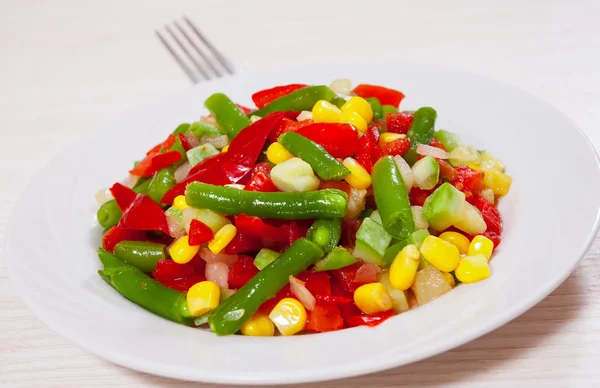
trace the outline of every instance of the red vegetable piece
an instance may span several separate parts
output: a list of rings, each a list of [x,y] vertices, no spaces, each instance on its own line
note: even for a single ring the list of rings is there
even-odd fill
[[[145,177],[149,177],[153,175],[159,170],[165,167],[167,167],[175,163],[181,159],[181,154],[177,151],[167,151],[169,152],[148,155],[145,159],[138,163],[130,172],[133,175]]]
[[[168,234],[168,228],[165,214],[161,207],[149,197],[139,193],[131,204],[124,212],[119,222],[119,226],[128,229],[137,230],[160,231]]]
[[[170,282],[175,280],[188,278],[196,273],[194,266],[189,263],[183,264],[179,264],[169,259],[164,259],[158,261],[156,266],[152,273],[153,278],[159,281],[164,284],[166,282]]]
[[[274,184],[269,174],[262,171],[257,171],[251,178],[249,182],[245,185],[244,190],[250,191],[267,192],[275,192],[279,191],[278,189]]]
[[[374,314],[366,315],[357,315],[349,317],[345,322],[346,322],[347,327],[352,327],[364,325],[371,327],[377,326],[389,318],[395,315],[394,310],[389,310],[384,312]]]
[[[102,237],[102,247],[109,252],[113,252],[114,246],[118,243],[122,241],[145,241],[147,240],[145,232],[137,230],[132,230],[126,229],[116,225],[109,229]]]
[[[249,281],[259,272],[258,268],[254,264],[254,260],[251,256],[239,255],[238,260],[234,263],[229,272],[228,284],[230,288],[235,289],[241,288],[243,286]]]
[[[482,182],[483,178],[483,174],[481,172],[471,168],[467,166],[462,165],[455,168],[455,174],[456,176],[452,183],[457,189],[465,193],[467,197],[470,197],[473,193],[481,190],[483,186]]]
[[[339,269],[330,271],[330,274],[337,279],[344,290],[350,293],[354,293],[354,292],[359,285],[355,282],[356,276],[357,271],[362,267],[363,263],[359,261],[359,262],[353,264]]]
[[[356,220],[344,220],[343,223],[342,228],[341,243],[343,246],[351,249],[354,248],[356,239],[356,233],[358,229],[362,223],[362,220],[358,219]]]
[[[352,299],[347,297],[332,295],[315,295],[315,298],[318,303],[342,304],[347,304],[354,303]],[[332,293],[336,294],[335,293],[333,283],[333,278],[332,280]]]
[[[180,133],[179,132],[178,137],[185,151],[187,151],[193,148],[194,148],[187,138],[183,133]]]
[[[335,189],[343,191],[350,197],[352,188],[345,182],[343,181],[321,181],[319,188],[320,189]]]
[[[411,144],[410,139],[406,138],[401,139],[397,139],[389,142],[384,142],[382,145],[382,151],[385,155],[396,156],[401,156],[410,149]]]
[[[433,191],[428,190],[424,190],[419,188],[415,186],[413,186],[409,194],[409,197],[411,205],[416,206],[423,206],[424,203],[427,198],[432,192]]]
[[[437,158],[436,159],[440,167],[440,179],[450,182],[454,181],[456,178],[456,173],[455,168],[450,165],[449,163],[444,160]]]
[[[313,310],[312,311],[308,311],[307,322],[305,329],[308,331],[319,332],[325,332],[339,330],[344,327],[344,322],[340,310],[336,305],[317,302]]]
[[[121,211],[125,211],[135,199],[137,194],[131,189],[117,182],[110,189],[111,193],[115,200]]]
[[[496,233],[499,237],[502,233],[502,219],[500,214],[497,208],[482,197],[477,195],[473,196],[472,204],[480,211],[487,226],[486,233]]]
[[[189,246],[197,246],[208,242],[214,238],[214,233],[211,228],[202,222],[196,219],[192,219],[190,224],[189,235]]]
[[[193,275],[193,276],[186,278],[169,281],[161,282],[168,287],[179,291],[185,293],[195,284],[206,280],[206,277],[203,275]]]
[[[300,280],[305,282],[305,287],[314,295],[331,295],[330,275],[326,272],[309,272],[305,271],[295,276]]]
[[[260,239],[242,232],[238,231],[230,243],[225,247],[224,252],[227,254],[235,254],[252,252],[256,252],[265,246]]]
[[[357,152],[359,143],[358,132],[352,125],[345,123],[315,123],[310,125],[304,126],[296,130],[297,133],[321,145],[328,153],[337,158],[343,158],[351,156]]]
[[[176,140],[175,135],[171,134],[170,134],[167,139],[163,142],[158,144],[151,149],[146,153],[146,155],[157,154],[164,150],[167,150],[171,148],[174,144]]]
[[[376,265],[368,263],[364,263],[356,272],[354,282],[358,284],[364,284],[378,281],[377,278],[378,269]]]
[[[482,234],[482,235],[486,237],[492,241],[494,245],[494,251],[499,246],[502,240],[500,235],[494,232],[490,231],[487,231]]]
[[[248,115],[247,114],[251,113],[253,109],[247,107],[240,104],[235,104],[239,110],[240,109],[244,114]]]
[[[442,142],[434,138],[432,138],[430,144],[433,147],[439,148],[440,149],[446,151],[445,147]]]
[[[297,121],[286,118],[283,118],[279,123],[276,128],[272,131],[268,138],[269,142],[276,142],[280,136],[284,133],[292,131],[295,132],[302,128],[311,125],[315,122],[312,120],[307,120]]]
[[[414,112],[394,112],[386,114],[386,119],[387,131],[389,132],[401,134],[407,134],[408,131],[412,123],[414,116]]]
[[[370,173],[375,162],[384,155],[378,145],[379,134],[376,126],[372,126],[359,140],[358,150],[354,158],[359,163]]]
[[[258,238],[278,243],[282,243],[286,244],[289,243],[290,235],[290,229],[289,225],[283,225],[279,227],[270,225],[260,218],[255,216],[248,216],[244,214],[235,216],[235,224],[239,232]]]
[[[377,98],[382,105],[391,105],[395,107],[398,107],[405,95],[399,91],[381,86],[366,84],[360,84],[353,89],[354,93],[361,97],[366,98],[370,98],[372,97]]]
[[[263,314],[268,315],[275,306],[281,299],[289,297],[293,297],[290,287],[289,282],[272,298],[263,303],[258,310],[258,312]]]
[[[274,100],[281,97],[286,95],[296,90],[306,87],[308,85],[302,84],[291,84],[274,87],[257,92],[252,95],[252,99],[256,106],[260,109],[267,105]]]

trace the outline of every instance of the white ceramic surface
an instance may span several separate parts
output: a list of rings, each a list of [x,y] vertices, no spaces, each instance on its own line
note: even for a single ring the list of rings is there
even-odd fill
[[[16,204],[7,233],[7,253],[9,273],[29,307],[53,329],[86,349],[113,362],[145,372],[182,379],[216,382],[260,384],[314,381],[357,375],[413,362],[467,342],[511,320],[542,299],[569,275],[597,232],[600,200],[600,175],[597,156],[585,137],[572,122],[547,104],[502,83],[458,71],[419,65],[345,65],[278,70],[242,75],[209,83],[127,114],[113,124],[80,141],[60,155],[33,180]],[[338,77],[349,77],[355,82],[381,83],[401,90],[408,96],[401,105],[406,110],[428,105],[438,110],[437,126],[458,133],[465,143],[488,150],[503,161],[514,181],[510,194],[500,202],[505,224],[503,243],[492,263],[493,276],[484,282],[460,287],[425,306],[393,318],[375,328],[356,328],[333,333],[283,338],[216,337],[210,332],[179,326],[155,316],[123,299],[96,275],[99,264],[94,254],[102,233],[95,220],[94,192],[123,177],[133,161],[181,122],[193,120],[203,113],[202,101],[213,92],[225,92],[238,102],[249,104],[252,92],[274,85],[293,82],[326,83]]]

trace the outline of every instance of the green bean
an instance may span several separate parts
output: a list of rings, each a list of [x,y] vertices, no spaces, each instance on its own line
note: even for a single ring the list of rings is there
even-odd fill
[[[311,111],[315,103],[322,99],[331,102],[338,101],[337,96],[329,87],[323,85],[319,86],[311,86],[300,89],[276,99],[263,108],[250,113],[254,116],[263,117],[272,112],[285,111],[293,111],[300,112],[304,110]]]
[[[411,165],[415,163],[417,158],[416,147],[417,149],[418,144],[429,144],[434,134],[434,128],[437,115],[436,111],[430,107],[421,107],[414,114],[414,118],[406,136],[411,140],[411,147],[403,156],[407,163]]]
[[[121,241],[114,246],[114,255],[126,262],[136,267],[144,272],[148,273],[153,271],[158,261],[165,258],[165,252],[166,246],[162,244],[145,241]]]
[[[160,170],[155,173],[148,187],[147,194],[151,199],[160,204],[161,199],[168,190],[174,186],[176,182],[174,176],[174,167],[167,167]]]
[[[327,253],[334,249],[339,243],[341,235],[341,219],[321,219],[314,222],[309,229],[307,233],[307,239],[311,240],[321,247]]]
[[[122,212],[114,199],[108,201],[101,205],[97,212],[97,218],[99,223],[104,229],[108,229],[118,224],[120,219],[122,215]]]
[[[205,100],[205,106],[211,113],[217,122],[225,129],[230,140],[234,138],[239,132],[251,123],[249,118],[225,95],[221,93],[215,93]]]

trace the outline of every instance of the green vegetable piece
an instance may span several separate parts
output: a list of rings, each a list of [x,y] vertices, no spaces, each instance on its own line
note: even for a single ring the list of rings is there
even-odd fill
[[[183,215],[181,210],[173,206],[171,206],[165,211],[165,215],[167,216],[172,215],[178,218],[182,218],[182,214]]]
[[[392,245],[387,248],[383,256],[382,262],[384,267],[387,266],[391,265],[391,264],[397,255],[401,252],[404,247],[408,245],[408,243],[405,239]]]
[[[414,164],[417,158],[416,147],[417,149],[418,144],[424,144],[428,145],[430,143],[434,133],[434,128],[437,115],[436,111],[430,107],[421,107],[414,114],[413,122],[412,123],[407,134],[408,137],[411,141],[411,147],[403,156],[409,165]]]
[[[278,142],[291,153],[308,163],[319,177],[324,180],[341,180],[350,175],[350,171],[340,162],[326,151],[322,146],[303,136],[297,133],[289,131],[278,137]]]
[[[398,108],[392,105],[383,105],[382,108],[382,114],[384,119],[386,117],[387,113],[396,113],[398,112]]]
[[[337,107],[340,108],[346,103],[346,101],[345,99],[341,97],[336,95],[332,100],[331,103]]]
[[[225,95],[221,93],[216,93],[207,98],[204,104],[218,123],[224,128],[230,139],[234,139],[241,130],[250,125],[250,119]]]
[[[341,234],[341,228],[342,224],[340,219],[322,219],[314,222],[309,229],[307,233],[307,239],[308,239],[314,242],[318,245],[327,253],[329,252],[337,246],[340,240]]]
[[[151,182],[151,178],[142,178],[140,179],[139,179],[135,186],[134,185],[133,191],[137,193],[146,194],[148,190],[148,188]]]
[[[407,245],[410,244],[415,245],[419,250],[421,246],[426,237],[430,235],[430,234],[427,229],[420,229],[422,230],[413,231],[415,232],[411,233],[407,239]]]
[[[250,113],[250,115],[263,117],[272,112],[285,111],[291,111],[300,112],[304,110],[311,111],[315,103],[321,100],[325,100],[331,102],[340,100],[335,98],[338,96],[328,87],[323,85],[318,86],[311,86],[300,89],[276,99],[261,109]]]
[[[377,161],[372,170],[373,191],[378,210],[382,220],[382,224],[386,231],[398,240],[406,239],[410,233],[414,232],[414,224],[413,215],[406,187],[399,170],[395,162],[391,156],[386,156]]]
[[[173,131],[173,135],[177,136],[179,134],[185,134],[189,131],[190,125],[189,123],[182,123]]]
[[[158,261],[165,258],[165,252],[166,246],[162,244],[144,241],[121,241],[115,245],[113,254],[127,263],[132,265],[144,272],[148,273],[153,271]]]
[[[250,281],[217,307],[209,318],[210,329],[218,335],[227,335],[236,333],[241,327],[258,309],[264,302],[273,297],[288,283],[290,275],[296,275],[307,268],[323,256],[323,251],[315,244],[304,238],[300,238],[275,260],[256,275]]]
[[[441,231],[462,220],[463,208],[465,201],[465,194],[461,192],[449,183],[445,182],[432,193],[426,200],[423,207],[423,214],[427,220],[431,228]]]
[[[383,225],[383,223],[381,217],[381,216],[378,210],[373,210],[369,216],[371,219],[375,221],[381,225]]]
[[[193,182],[187,185],[185,193],[186,201],[191,207],[209,209],[221,214],[234,215],[244,213],[248,215],[266,218],[286,219],[341,218],[346,214],[347,194],[342,191],[334,189],[327,189],[308,192],[258,192],[241,190],[229,187],[212,185],[199,182]]]
[[[98,249],[98,255],[105,269],[98,273],[117,290],[120,294],[134,303],[162,317],[181,324],[191,326],[193,322],[187,308],[186,295],[180,292],[167,287],[147,275],[135,267],[125,262],[103,249]]]
[[[187,151],[187,158],[191,166],[194,166],[203,160],[209,157],[220,153],[212,144],[208,143],[193,148]]]
[[[434,133],[433,137],[439,141],[443,144],[446,151],[450,152],[459,146],[460,146],[460,141],[459,137],[455,134],[451,132],[444,130],[439,130]]]
[[[121,217],[122,213],[119,207],[114,199],[109,201],[108,201],[101,205],[97,213],[97,218],[99,223],[104,229],[108,229],[118,224]]]
[[[370,218],[365,218],[363,221],[356,234],[356,245],[352,255],[366,262],[382,266],[384,265],[383,256],[385,252],[392,240],[392,236],[386,231],[382,225]]]
[[[178,137],[175,141],[175,142],[171,148],[170,147],[169,151],[177,151],[181,154],[181,159],[175,163],[168,167],[173,167],[171,168],[175,169],[180,166],[187,161],[187,159],[186,152],[180,139]]]
[[[262,270],[274,261],[281,255],[280,252],[274,251],[267,248],[262,248],[255,257],[254,264],[259,270]]]
[[[430,190],[434,188],[437,184],[439,180],[440,168],[439,163],[433,157],[428,155],[418,161],[412,166],[412,170],[414,177],[414,184],[418,187],[424,190]]]
[[[353,256],[346,248],[342,247],[336,247],[328,253],[326,257],[322,259],[315,263],[314,270],[316,272],[333,270],[345,267],[355,263],[359,260]]]
[[[209,123],[203,122],[193,122],[190,126],[187,132],[192,132],[199,139],[204,136],[219,136],[223,134],[219,128]]]
[[[174,167],[166,167],[156,172],[150,183],[147,191],[147,195],[154,201],[160,204],[160,200],[169,189],[173,187],[176,183],[174,176]]]
[[[383,112],[382,106],[380,102],[377,98],[372,97],[370,98],[366,98],[366,100],[370,105],[373,112],[373,120],[377,120],[385,118],[385,116]]]

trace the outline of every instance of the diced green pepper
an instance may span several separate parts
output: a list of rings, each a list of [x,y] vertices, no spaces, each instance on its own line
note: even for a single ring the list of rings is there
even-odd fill
[[[185,132],[192,132],[199,139],[205,136],[219,136],[223,134],[219,128],[209,123],[205,122],[193,122],[189,127],[189,129]]]
[[[346,248],[342,247],[336,247],[324,258],[317,262],[314,267],[314,271],[316,272],[333,270],[345,267],[349,265],[353,264],[358,261]]]
[[[209,157],[220,153],[212,144],[208,143],[193,148],[187,151],[187,157],[189,162],[191,166],[194,166],[203,160]]]
[[[465,194],[461,192],[449,183],[445,182],[432,193],[426,200],[423,207],[423,214],[427,220],[431,228],[440,231],[444,230],[462,219],[463,212],[463,208],[465,201]]]
[[[370,218],[365,218],[363,221],[356,234],[356,245],[353,254],[355,257],[359,258],[368,263],[372,263],[378,265],[384,265],[383,256],[385,252],[392,240],[392,236],[387,232],[382,225]]]

